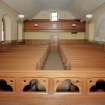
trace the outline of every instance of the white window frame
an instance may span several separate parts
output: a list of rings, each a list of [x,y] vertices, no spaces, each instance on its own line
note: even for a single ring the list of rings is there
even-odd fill
[[[55,11],[51,13],[51,21],[58,21],[58,13]]]

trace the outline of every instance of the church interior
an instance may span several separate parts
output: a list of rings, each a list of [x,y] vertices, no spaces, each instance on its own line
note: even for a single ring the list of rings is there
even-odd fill
[[[105,105],[105,0],[0,0],[0,105]]]

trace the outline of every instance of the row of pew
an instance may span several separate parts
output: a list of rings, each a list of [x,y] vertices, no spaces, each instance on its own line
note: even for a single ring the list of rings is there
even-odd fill
[[[38,69],[41,69],[42,68],[45,61],[47,57],[49,50],[49,45],[41,45],[43,44],[36,45],[25,44],[21,45],[15,45],[14,47],[12,44],[10,48],[10,44],[8,48],[8,49],[5,50],[0,53],[0,71],[13,71],[13,72],[17,71],[19,72],[24,71],[28,72],[26,71],[34,71]]]
[[[71,41],[68,43],[60,43],[59,49],[62,60],[65,66],[65,69],[69,69],[64,71],[60,70],[55,71],[47,70],[38,70],[36,69],[41,69],[48,55],[49,51],[49,45],[43,44],[36,44],[32,45],[28,44],[24,45],[16,45],[11,47],[10,45],[4,45],[6,46],[1,45],[2,49],[3,49],[0,54],[0,105],[9,105],[7,104],[14,105],[66,105],[105,105],[105,65],[104,58],[105,52],[103,51],[103,47],[99,46],[99,45],[86,42],[82,41],[78,41],[74,42],[75,41]]]
[[[104,68],[105,70],[105,52],[103,48],[103,46],[100,46],[102,45],[86,42],[72,42],[72,40],[70,44],[70,42],[68,43],[63,43],[63,44],[61,43],[59,47],[59,49],[61,57],[66,69],[82,68],[91,68],[96,69],[98,68],[103,70]]]

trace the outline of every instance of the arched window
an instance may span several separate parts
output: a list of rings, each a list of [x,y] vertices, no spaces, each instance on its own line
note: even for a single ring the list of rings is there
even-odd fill
[[[2,35],[1,40],[4,41],[5,41],[5,21],[3,17],[2,20]]]

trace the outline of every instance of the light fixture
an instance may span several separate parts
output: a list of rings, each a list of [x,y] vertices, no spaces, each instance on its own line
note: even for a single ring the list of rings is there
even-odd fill
[[[76,24],[72,24],[72,27],[76,27],[77,25]]]
[[[35,27],[39,26],[37,25],[39,24],[34,24]]]
[[[19,14],[18,16],[21,20],[22,19],[25,17],[23,14]]]
[[[87,14],[86,17],[88,19],[92,19],[93,17],[93,15],[91,14]]]

